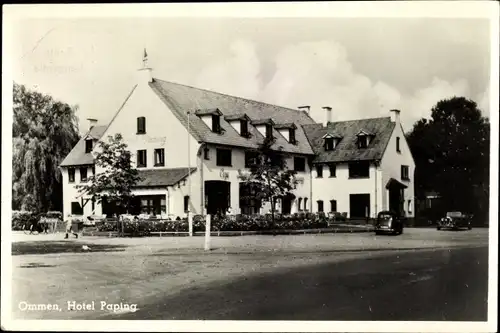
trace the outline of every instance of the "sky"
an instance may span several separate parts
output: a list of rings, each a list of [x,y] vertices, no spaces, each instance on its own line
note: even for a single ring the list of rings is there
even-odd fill
[[[342,120],[388,116],[390,109],[400,109],[403,127],[407,132],[419,118],[430,116],[431,109],[439,100],[460,95],[473,99],[485,115],[489,115],[490,46],[489,23],[488,19],[458,18],[341,18],[330,17],[276,18],[140,18],[30,19],[17,22],[13,27],[14,44],[12,50],[14,81],[50,95],[71,105],[78,105],[81,129],[86,128],[86,117],[97,118],[103,125],[110,120],[136,82],[136,72],[142,65],[143,49],[147,49],[153,77],[292,108],[302,105],[311,105],[311,115],[318,123],[324,120],[323,105],[332,107],[332,120]]]

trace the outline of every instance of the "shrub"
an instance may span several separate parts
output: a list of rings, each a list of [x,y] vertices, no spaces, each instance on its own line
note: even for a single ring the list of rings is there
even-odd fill
[[[38,221],[38,216],[34,212],[28,211],[12,211],[12,230],[22,230],[24,226],[27,226],[28,224],[35,223]]]

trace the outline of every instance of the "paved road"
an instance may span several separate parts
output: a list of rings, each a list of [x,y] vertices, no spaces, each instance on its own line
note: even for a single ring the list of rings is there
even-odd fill
[[[369,253],[363,258],[343,262],[298,268],[237,279],[228,283],[219,283],[183,292],[176,296],[159,300],[137,312],[114,318],[119,319],[173,319],[177,320],[196,319],[221,320],[354,320],[457,321],[486,321],[487,305],[488,258],[487,248],[475,248],[402,253],[386,255],[371,259]]]
[[[356,234],[277,236],[213,237],[215,251],[205,252],[198,247],[203,241],[202,237],[138,238],[87,238],[65,241],[50,240],[14,243],[12,261],[13,276],[12,303],[14,317],[21,319],[251,319],[342,320],[485,320],[487,289],[488,229],[482,229],[460,232],[439,232],[434,229],[409,229],[401,236],[376,236],[372,233]],[[108,303],[138,303],[139,312],[125,314],[102,311],[68,311],[64,305],[69,301],[99,303],[104,300]],[[20,301],[35,304],[58,304],[62,311],[19,311]],[[82,243],[89,244],[95,252],[81,252]]]

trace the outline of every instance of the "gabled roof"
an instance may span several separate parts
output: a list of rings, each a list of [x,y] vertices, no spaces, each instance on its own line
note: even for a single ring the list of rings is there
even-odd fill
[[[172,186],[176,184],[180,181],[186,178],[189,174],[189,168],[171,168],[169,169],[139,169],[138,172],[141,179],[137,184],[136,187],[167,186]],[[191,174],[197,169],[195,167],[191,168]]]
[[[93,126],[78,142],[62,162],[59,166],[73,166],[93,164],[94,162],[94,158],[92,154],[85,152],[85,141],[87,137],[91,137],[97,140],[101,138],[107,128],[107,124],[106,126]]]
[[[224,94],[161,80],[155,79],[149,85],[153,90],[187,129],[187,112],[192,112],[196,110],[216,107],[226,116],[245,114],[252,120],[271,119],[278,123],[315,124],[314,120],[305,112]],[[249,126],[250,138],[244,138],[221,116],[221,126],[226,131],[222,134],[214,133],[199,117],[190,117],[190,126],[191,134],[200,142],[248,148],[258,148],[259,144],[263,143],[264,138],[254,126]],[[276,140],[272,146],[276,149],[282,148],[284,152],[313,155],[313,151],[302,128],[300,126],[296,133],[297,145],[291,144],[284,138],[275,133]]]
[[[207,109],[199,109],[195,111],[195,113],[197,116],[210,115],[222,115],[221,111],[217,108],[209,108]]]
[[[336,162],[341,162],[367,160],[377,160],[382,158],[390,138],[395,127],[395,123],[391,122],[390,117],[384,117],[382,118],[375,118],[346,121],[329,123],[326,127],[321,124],[302,125],[306,133],[308,139],[316,155],[313,163]],[[342,139],[335,149],[330,151],[325,151],[324,146],[324,136],[330,133],[334,133],[342,137]],[[357,134],[362,130],[375,136],[366,149],[360,149],[357,146]]]
[[[364,136],[375,135],[373,134],[368,132],[362,129],[355,135],[358,136]]]
[[[330,133],[328,133],[324,135],[323,134],[322,139],[331,138],[335,138],[342,139],[342,136],[338,134]]]

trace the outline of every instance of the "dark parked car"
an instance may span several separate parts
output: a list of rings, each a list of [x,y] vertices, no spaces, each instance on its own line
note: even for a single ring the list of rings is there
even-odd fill
[[[389,233],[399,235],[403,233],[404,223],[405,218],[401,215],[391,211],[382,211],[378,213],[377,219],[374,226],[376,234]]]
[[[447,212],[445,217],[440,219],[437,224],[437,231],[445,228],[458,230],[456,229],[466,228],[471,230],[471,225],[472,215],[466,214],[459,212]]]

